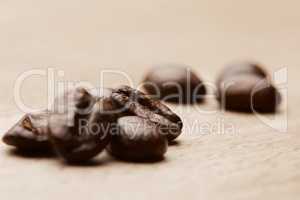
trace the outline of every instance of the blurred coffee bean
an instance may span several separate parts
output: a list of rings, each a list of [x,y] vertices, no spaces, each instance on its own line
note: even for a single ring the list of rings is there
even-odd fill
[[[37,153],[40,151],[47,151],[51,149],[48,139],[48,131],[47,127],[49,114],[48,111],[44,111],[37,113],[33,113],[27,114],[6,133],[3,138],[3,142],[9,145],[15,146],[17,148],[24,151],[32,151]]]
[[[262,78],[264,78],[268,77],[268,74],[260,64],[252,62],[246,61],[238,61],[240,62],[235,62],[231,63],[225,67],[219,75],[217,81],[217,86],[218,86],[223,82],[225,82],[228,78],[229,80],[233,77],[244,74],[252,74]]]
[[[168,144],[166,137],[162,134],[159,126],[155,123],[143,118],[135,116],[126,116],[118,119],[118,126],[117,130],[113,136],[111,141],[107,148],[108,152],[112,155],[120,159],[132,161],[149,161],[162,159],[167,150]]]
[[[166,101],[170,102],[187,104],[192,103],[202,102],[206,93],[206,89],[202,81],[191,69],[189,66],[177,64],[170,64],[168,65],[163,65],[157,66],[150,70],[146,76],[143,82],[145,91],[156,98]]]
[[[171,141],[177,138],[181,133],[183,125],[180,117],[173,112],[165,105],[161,101],[152,99],[148,97],[143,93],[128,86],[122,86],[115,89],[112,95],[113,100],[119,105],[119,109],[126,115],[133,115],[138,116],[165,127],[170,127],[165,131],[170,131],[167,135],[168,140]]]
[[[267,78],[263,78],[254,74],[248,73],[250,74],[245,73],[243,74],[239,74],[232,77],[231,78],[227,77],[228,85],[225,87],[220,87],[219,90],[218,100],[223,108],[227,110],[232,110],[246,112],[263,112],[261,113],[275,112],[277,107],[280,102],[280,95],[276,89],[272,84]]]
[[[57,153],[63,157],[67,162],[82,162],[87,161],[98,155],[106,146],[110,140],[110,135],[111,127],[116,121],[115,115],[110,113],[115,109],[111,98],[101,97],[96,98],[84,89],[82,88],[76,89],[71,91],[67,91],[63,96],[57,99],[68,99],[68,103],[64,106],[65,108],[63,113],[55,112],[51,115],[49,123],[49,136],[52,144]]]
[[[90,126],[88,125],[86,121],[82,121],[81,127],[72,126],[68,126],[69,120],[67,115],[61,114],[51,116],[49,125],[50,133],[50,139],[56,152],[69,163],[75,163],[88,161],[98,155],[106,146],[109,142],[110,134],[100,131],[96,132],[93,130],[89,130]]]

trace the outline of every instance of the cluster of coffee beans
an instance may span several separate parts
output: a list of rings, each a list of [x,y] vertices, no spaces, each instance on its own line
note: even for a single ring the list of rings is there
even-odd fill
[[[3,140],[6,144],[14,146],[23,151],[40,152],[54,150],[69,163],[89,161],[105,149],[112,155],[120,159],[135,161],[162,159],[167,150],[168,143],[177,138],[181,133],[183,125],[181,119],[159,100],[186,104],[203,102],[206,94],[206,88],[203,82],[188,66],[175,64],[154,67],[146,76],[143,82],[144,89],[147,94],[127,86],[111,89],[88,90],[83,88],[76,88],[67,92],[55,99],[52,110],[38,113],[27,114],[3,136]],[[217,80],[217,85],[216,97],[221,106],[228,110],[247,112],[275,112],[281,100],[278,90],[274,87],[268,75],[264,69],[256,64],[245,62],[241,62],[232,64],[224,69]]]
[[[135,161],[154,160],[163,158],[168,148],[168,143],[177,138],[181,133],[183,125],[180,117],[173,112],[165,105],[161,101],[150,98],[143,93],[128,86],[122,86],[118,88],[110,89],[89,90],[82,88],[76,88],[68,91],[56,98],[51,110],[38,113],[27,114],[4,135],[3,140],[6,144],[14,146],[21,151],[28,152],[46,152],[54,150],[59,155],[68,163],[75,163],[88,161],[93,158],[105,149],[112,155],[120,159]]]
[[[217,80],[216,85],[216,97],[221,107],[227,110],[232,110],[242,112],[275,112],[281,100],[280,94],[279,93],[272,83],[268,74],[261,66],[255,63],[242,61],[244,62],[236,62],[229,65],[222,71]],[[154,67],[146,76],[143,82],[143,86],[146,92],[154,98],[157,98],[166,101],[176,103],[189,104],[202,102],[205,98],[206,94],[206,86],[196,74],[188,66],[175,64],[166,65]]]

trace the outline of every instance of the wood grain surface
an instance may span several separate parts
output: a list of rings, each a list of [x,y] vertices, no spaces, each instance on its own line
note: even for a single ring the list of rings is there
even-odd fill
[[[263,63],[272,74],[280,69],[288,70],[278,87],[285,98],[277,115],[253,115],[219,111],[217,103],[212,96],[203,104],[192,106],[182,106],[170,105],[183,119],[185,124],[183,134],[175,145],[171,145],[164,161],[155,163],[128,163],[115,160],[104,153],[97,158],[94,164],[83,166],[67,166],[55,158],[33,157],[18,154],[8,146],[0,143],[0,199],[20,199],[114,199],[184,199],[285,200],[298,200],[300,195],[300,110],[298,106],[300,99],[299,90],[300,56],[300,22],[299,1],[293,0],[282,1],[260,0],[245,1],[235,0],[218,1],[214,0],[130,0],[126,1],[82,0],[53,0],[49,1],[27,0],[1,0],[0,5],[0,75],[0,129],[2,135],[22,114],[15,101],[14,90],[16,80],[25,72],[33,69],[46,70],[50,67],[54,70],[57,81],[87,81],[95,85],[99,84],[100,70],[121,70],[129,76],[134,86],[138,86],[144,75],[153,63],[176,62],[189,64],[207,83],[214,83],[218,73],[227,62],[238,59],[252,59]],[[21,98],[28,107],[38,109],[47,107],[47,76],[31,76],[22,83]],[[104,76],[104,85],[110,87],[129,82],[118,74]],[[58,70],[64,71],[64,76],[59,76]]]

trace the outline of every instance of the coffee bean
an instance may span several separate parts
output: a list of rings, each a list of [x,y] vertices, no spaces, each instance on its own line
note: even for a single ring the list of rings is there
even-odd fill
[[[33,152],[42,151],[47,151],[51,149],[48,139],[48,131],[47,127],[49,114],[48,111],[41,111],[43,112],[33,113],[27,114],[6,133],[3,138],[3,142],[9,145],[15,146],[15,147],[24,151],[35,151]]]
[[[89,131],[90,127],[86,124],[82,124],[81,127],[71,126],[67,125],[70,120],[67,120],[68,116],[62,114],[58,115],[52,115],[50,119],[50,138],[56,152],[69,163],[80,162],[84,162],[89,160],[93,158],[99,154],[106,146],[109,142],[110,136],[109,134],[97,132]]]
[[[61,94],[56,98],[55,97],[54,103],[52,107],[52,112],[55,113],[59,113],[61,114],[69,112],[75,112],[83,114],[88,113],[94,104],[96,100],[96,97],[92,96],[85,88],[80,87],[76,87],[68,90]]]
[[[119,109],[126,115],[131,115],[138,116],[165,127],[169,127],[169,132],[167,135],[168,140],[171,141],[177,138],[180,134],[183,126],[182,121],[178,115],[173,112],[165,105],[161,101],[152,99],[148,97],[143,93],[128,86],[122,86],[115,89],[112,95],[113,100],[119,105]]]
[[[236,75],[230,78],[228,77],[226,78],[228,86],[219,88],[219,95],[217,99],[223,107],[227,110],[232,110],[246,112],[275,112],[277,107],[280,102],[280,95],[276,89],[272,84],[267,78],[263,78],[254,74],[248,73],[250,74],[245,73],[243,74]]]
[[[171,64],[167,65],[162,65],[154,67],[146,76],[143,82],[145,91],[149,94],[159,99],[164,100],[170,102],[187,104],[192,103],[202,102],[206,93],[206,89],[203,83],[197,75],[191,70],[189,66],[177,64]]]
[[[241,61],[237,62],[234,62],[228,65],[224,68],[220,74],[218,79],[217,80],[217,86],[220,86],[220,84],[228,79],[230,80],[233,77],[243,74],[252,74],[262,78],[266,78],[268,75],[264,68],[258,64],[253,62],[245,61]]]
[[[218,90],[217,95],[217,100],[220,102],[221,106],[228,110],[232,110],[246,112],[275,112],[281,100],[280,94],[277,90],[272,84],[266,71],[258,64],[253,63],[249,62],[236,62],[227,66],[222,72],[217,80],[217,86]]]
[[[63,157],[68,162],[82,162],[90,160],[102,151],[110,141],[110,133],[111,127],[116,120],[115,115],[109,112],[115,109],[113,106],[112,99],[108,97],[98,97],[98,99],[82,88],[77,89],[67,92],[60,98],[64,99],[68,99],[68,103],[64,107],[68,108],[62,113],[55,112],[50,116],[49,127],[49,137],[53,146],[57,153]],[[60,102],[58,99],[56,102]]]
[[[103,99],[110,99],[113,91],[113,89],[109,88],[95,88],[88,90],[88,93],[92,95],[95,99],[96,97],[96,100]]]
[[[162,159],[167,150],[168,144],[166,137],[161,133],[160,128],[157,124],[143,118],[135,116],[129,116],[118,119],[118,126],[117,130],[113,136],[111,141],[107,148],[108,152],[112,155],[116,157],[124,160],[137,161],[144,161]]]

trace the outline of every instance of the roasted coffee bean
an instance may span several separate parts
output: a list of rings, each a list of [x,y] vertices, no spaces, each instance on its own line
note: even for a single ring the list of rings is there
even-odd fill
[[[69,112],[75,112],[81,114],[88,114],[90,110],[93,106],[95,102],[98,99],[92,95],[84,88],[80,87],[76,87],[68,90],[61,94],[56,98],[55,97],[54,103],[52,107],[52,112],[58,114],[63,114]]]
[[[231,84],[225,88],[220,88],[220,95],[218,99],[222,106],[227,110],[231,110],[247,112],[275,112],[278,105],[280,101],[280,95],[274,86],[270,82],[269,80],[256,75],[250,74],[241,74],[231,78]]]
[[[206,89],[203,83],[197,75],[191,70],[189,66],[177,64],[171,64],[167,65],[162,65],[154,67],[146,76],[143,82],[145,91],[149,94],[159,99],[164,100],[170,102],[187,104],[192,103],[202,102],[206,93]]]
[[[50,139],[57,153],[69,163],[84,162],[89,160],[93,158],[99,154],[106,146],[109,142],[110,138],[110,134],[103,132],[98,131],[90,130],[90,126],[83,121],[84,124],[81,125],[81,127],[71,126],[67,125],[69,121],[67,116],[63,114],[58,114],[56,115],[52,115],[50,119],[49,130],[50,128]]]
[[[220,103],[222,107],[228,110],[232,110],[246,112],[275,112],[277,108],[281,101],[281,97],[277,89],[273,86],[268,74],[259,64],[248,62],[236,62],[227,66],[222,72],[217,80],[217,99]]]
[[[168,107],[158,100],[154,100],[148,97],[143,93],[128,86],[122,86],[116,89],[115,89],[112,95],[113,100],[119,105],[119,110],[121,110],[124,115],[131,115],[138,116],[151,121],[165,127],[169,127],[169,134],[167,134],[168,141],[171,141],[177,138],[180,134],[183,126],[182,121],[178,115],[171,111]]]
[[[27,114],[5,134],[3,138],[3,142],[9,145],[15,146],[15,147],[24,151],[36,151],[34,152],[43,151],[47,151],[51,149],[48,139],[48,131],[47,127],[49,114],[48,111],[44,111],[37,113],[33,113]]]
[[[89,93],[95,98],[97,99],[95,100],[104,99],[110,99],[113,91],[113,89],[109,88],[95,88],[88,90]]]
[[[89,118],[89,122],[94,124],[101,123],[112,123],[116,122],[119,115],[118,114],[116,111],[118,108],[111,96],[103,96],[99,98],[98,98],[93,107],[88,117]]]
[[[218,79],[217,80],[217,86],[219,86],[223,83],[230,80],[233,77],[244,74],[250,74],[255,75],[262,78],[267,78],[268,74],[267,73],[261,65],[253,62],[244,61],[240,61],[238,62],[234,62],[228,65],[224,68],[220,74]]]
[[[82,162],[90,160],[102,151],[110,141],[110,136],[111,126],[116,122],[116,116],[110,112],[115,109],[112,103],[113,102],[111,98],[101,97],[96,98],[84,89],[81,88],[70,91],[63,95],[65,99],[66,95],[69,103],[65,106],[69,109],[65,109],[63,113],[54,112],[50,117],[49,126],[49,137],[52,144],[57,153],[63,157],[68,162]]]
[[[112,155],[120,159],[132,161],[144,161],[162,159],[167,150],[168,144],[166,137],[162,134],[159,126],[155,123],[143,118],[135,116],[127,116],[118,119],[118,125],[115,134],[113,134],[112,139],[110,143],[107,148],[108,152]]]

